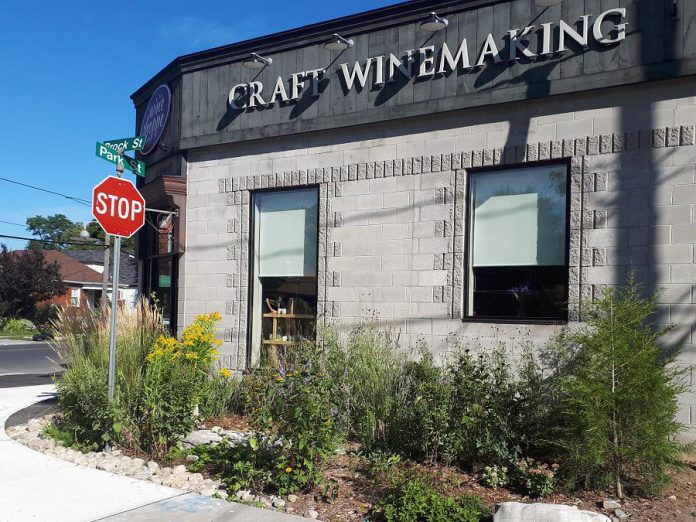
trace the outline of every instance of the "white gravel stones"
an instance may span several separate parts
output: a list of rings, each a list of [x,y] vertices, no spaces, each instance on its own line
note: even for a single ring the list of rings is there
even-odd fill
[[[617,509],[621,507],[620,503],[614,500],[610,499],[605,499],[603,502],[603,508],[606,509]]]
[[[201,473],[189,473],[185,465],[180,464],[173,467],[161,466],[155,461],[124,455],[121,450],[114,450],[110,453],[98,452],[88,452],[84,453],[65,447],[53,439],[43,437],[43,429],[53,416],[49,415],[39,419],[32,419],[26,424],[8,428],[6,432],[17,441],[34,449],[71,463],[152,482],[156,484],[198,493],[204,496],[225,499],[229,496],[219,481],[204,477]],[[210,430],[198,430],[186,439],[189,443],[202,444],[217,444],[226,437],[232,443],[246,442],[250,436],[246,433],[214,427]],[[286,501],[278,496],[265,497],[249,490],[240,490],[234,495],[243,502],[260,502],[266,506],[290,512],[293,508],[286,508]],[[297,495],[290,495],[287,501],[294,502],[298,500]],[[196,458],[188,458],[187,462],[195,462]],[[184,447],[188,446],[184,440]]]
[[[319,515],[317,511],[313,510],[308,510],[307,515],[310,519],[317,519]]]

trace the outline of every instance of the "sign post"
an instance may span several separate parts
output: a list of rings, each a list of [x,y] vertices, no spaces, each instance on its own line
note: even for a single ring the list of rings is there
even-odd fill
[[[120,255],[121,239],[130,237],[144,225],[145,217],[145,201],[132,182],[128,180],[113,176],[109,176],[93,188],[92,213],[107,234],[114,236],[114,250],[111,307],[109,353],[108,386],[108,398],[109,402],[113,401],[115,392],[116,342],[117,314],[118,310],[118,288],[120,272]]]

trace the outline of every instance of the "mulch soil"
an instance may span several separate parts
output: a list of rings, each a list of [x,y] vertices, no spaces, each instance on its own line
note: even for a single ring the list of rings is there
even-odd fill
[[[328,464],[323,473],[325,480],[311,490],[297,493],[298,501],[287,504],[295,514],[304,515],[309,510],[318,511],[320,520],[331,521],[363,520],[384,496],[389,485],[385,472],[371,476],[367,460],[355,454],[349,445],[347,454],[335,456]],[[599,512],[611,517],[614,512],[602,508],[602,500],[613,498],[611,491],[595,491],[559,492],[540,499],[533,499],[506,488],[491,489],[481,485],[478,476],[463,472],[458,468],[437,463],[422,463],[402,462],[398,468],[418,476],[442,493],[456,497],[466,494],[478,495],[491,509],[503,502],[538,502],[577,505],[579,509]],[[684,456],[684,466],[670,470],[671,483],[659,498],[628,497],[620,501],[622,510],[629,514],[629,521],[672,521],[696,522],[696,454]],[[199,428],[208,429],[218,426],[224,429],[245,430],[250,427],[243,417],[231,416],[208,420]],[[159,465],[170,466],[187,463],[182,460],[161,460]],[[211,469],[204,469],[200,472],[206,477],[211,476]],[[143,458],[148,457],[130,452],[123,452]]]

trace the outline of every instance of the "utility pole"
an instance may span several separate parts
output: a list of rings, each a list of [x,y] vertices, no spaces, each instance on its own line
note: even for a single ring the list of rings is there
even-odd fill
[[[108,299],[107,292],[108,294],[110,259],[110,240],[111,236],[109,234],[105,234],[104,244],[105,242],[104,251],[104,261],[103,276],[102,287],[101,306],[104,311],[108,308]]]

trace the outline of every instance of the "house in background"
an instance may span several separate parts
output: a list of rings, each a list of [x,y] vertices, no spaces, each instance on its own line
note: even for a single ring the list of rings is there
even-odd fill
[[[98,306],[102,297],[103,271],[104,267],[102,251],[66,251],[46,250],[44,254],[46,261],[50,263],[54,261],[58,263],[61,277],[68,290],[62,295],[49,301],[56,305],[77,307],[86,306]],[[119,281],[119,294],[118,299],[120,305],[134,306],[139,296],[138,290],[137,263],[132,255],[125,253],[121,253],[121,267]]]

